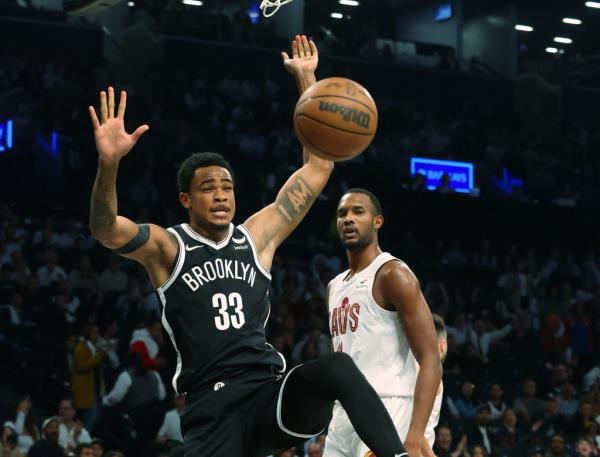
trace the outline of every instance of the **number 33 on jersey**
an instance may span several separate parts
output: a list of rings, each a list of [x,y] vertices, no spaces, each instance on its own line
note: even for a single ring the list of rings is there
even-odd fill
[[[172,275],[157,291],[163,306],[162,318],[163,324],[177,353],[177,367],[173,382],[175,390],[180,393],[192,390],[214,379],[220,380],[233,376],[243,368],[256,369],[264,365],[279,371],[285,370],[285,361],[281,355],[265,342],[265,327],[270,310],[269,294],[271,275],[260,263],[250,233],[243,227],[230,225],[227,237],[220,242],[216,243],[197,234],[187,223],[167,229],[175,236],[179,244],[177,259]]]

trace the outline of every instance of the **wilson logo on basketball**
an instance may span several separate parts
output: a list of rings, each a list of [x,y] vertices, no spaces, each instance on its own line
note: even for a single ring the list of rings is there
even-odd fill
[[[370,128],[369,127],[370,121],[370,117],[371,117],[369,113],[345,106],[330,102],[324,101],[319,102],[319,111],[334,113],[339,113],[346,122],[350,121],[366,129]]]

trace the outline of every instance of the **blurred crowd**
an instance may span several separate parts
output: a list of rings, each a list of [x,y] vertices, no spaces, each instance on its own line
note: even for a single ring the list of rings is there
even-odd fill
[[[6,206],[1,209],[0,251],[0,418],[3,422],[3,456],[109,455],[113,449],[128,455],[179,455],[181,442],[177,411],[184,407],[184,399],[173,397],[170,381],[174,368],[174,356],[161,331],[159,304],[144,271],[138,265],[115,256],[92,240],[83,220],[54,217],[39,219],[17,213]],[[596,347],[600,328],[600,251],[535,251],[512,246],[502,250],[484,239],[463,249],[460,239],[425,240],[405,232],[393,250],[417,272],[431,310],[445,317],[448,327],[448,352],[444,372],[444,405],[437,433],[436,455],[469,456],[558,457],[595,455],[600,444],[600,361]],[[269,340],[293,366],[331,351],[325,295],[329,279],[346,267],[334,240],[324,237],[322,242],[311,238],[301,253],[289,250],[274,260]],[[300,444],[286,455],[320,456],[319,439]]]
[[[78,60],[12,57],[0,60],[0,122],[10,117],[14,122],[14,149],[0,153],[0,311],[0,419],[3,423],[1,456],[174,456],[182,454],[178,415],[186,400],[174,397],[170,381],[175,365],[174,355],[160,328],[160,306],[143,269],[104,250],[89,235],[86,218],[96,159],[86,107],[97,99],[97,92],[118,79],[105,63],[90,67]],[[420,279],[431,310],[447,319],[449,349],[444,376],[445,397],[435,449],[439,457],[591,457],[600,445],[600,363],[597,347],[600,330],[600,250],[534,249],[511,244],[511,240],[432,238],[408,232],[405,226],[388,226],[385,230],[396,235],[387,248],[408,262]],[[421,178],[408,173],[411,156],[474,161],[481,197],[573,205],[595,195],[594,178],[600,169],[589,152],[598,145],[600,128],[588,130],[585,143],[575,141],[557,125],[519,121],[508,87],[496,81],[407,72],[401,68],[338,61],[324,57],[320,76],[345,73],[369,86],[377,100],[381,124],[375,143],[360,157],[338,167],[321,200],[334,202],[342,190],[356,184],[373,190],[390,210],[398,191],[428,192]],[[119,181],[119,211],[137,220],[173,225],[185,218],[175,199],[175,169],[189,153],[205,149],[222,152],[241,173],[236,178],[239,214],[271,201],[280,185],[299,164],[301,154],[290,123],[297,90],[273,53],[245,52],[243,58],[256,60],[252,66],[229,59],[227,72],[208,66],[196,72],[178,64],[148,75],[143,85],[119,84],[128,91],[127,128],[148,122],[152,129],[122,164]],[[325,291],[329,280],[344,268],[345,260],[326,220],[298,245],[288,242],[274,262],[269,340],[292,365],[316,358],[330,349]],[[320,457],[324,437],[318,437],[280,455]],[[218,48],[223,55],[238,53],[239,48]],[[441,194],[452,193],[446,181],[436,191]],[[518,179],[507,180],[505,170]]]
[[[335,73],[354,77],[372,91],[379,109],[380,123],[377,137],[369,149],[353,162],[341,165],[333,186],[342,186],[363,174],[365,164],[380,174],[372,183],[389,182],[380,192],[393,194],[402,189],[426,191],[423,178],[410,173],[410,158],[418,157],[464,161],[476,164],[474,196],[566,206],[597,205],[599,163],[591,153],[600,142],[598,124],[579,126],[576,133],[559,123],[542,118],[526,121],[518,115],[509,83],[470,77],[458,78],[432,72],[422,76],[412,70],[348,62],[322,57],[321,78]],[[141,201],[161,215],[171,207],[170,192],[176,167],[192,150],[219,150],[236,165],[247,167],[259,177],[252,181],[262,200],[268,199],[299,162],[300,150],[290,119],[298,93],[275,53],[258,54],[256,60],[266,65],[241,63],[224,71],[208,66],[197,71],[173,62],[168,71],[149,76],[143,85],[117,84],[117,89],[128,89],[129,97],[127,123],[129,128],[148,122],[152,128],[127,162],[130,169],[123,176],[122,185],[131,190],[135,209]],[[8,190],[24,167],[39,177],[35,185],[69,207],[86,208],[85,195],[70,193],[70,185],[87,187],[88,176],[93,173],[95,158],[86,107],[97,100],[98,91],[119,79],[105,65],[89,68],[78,61],[12,58],[0,61],[0,120],[14,119],[14,152],[0,155],[1,173]],[[233,59],[238,50],[229,47],[222,52]],[[392,82],[397,78],[406,79],[401,85]]]

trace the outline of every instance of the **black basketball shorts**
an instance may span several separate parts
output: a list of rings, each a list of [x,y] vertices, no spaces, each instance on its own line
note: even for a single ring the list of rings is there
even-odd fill
[[[238,377],[224,380],[194,392],[188,392],[186,406],[181,416],[181,423],[184,440],[185,457],[264,457],[279,449],[291,448],[300,439],[305,439],[320,433],[326,429],[331,418],[334,402],[321,400],[314,382],[310,382],[311,374],[311,363],[296,367],[283,376],[275,376],[269,374],[246,373]]]

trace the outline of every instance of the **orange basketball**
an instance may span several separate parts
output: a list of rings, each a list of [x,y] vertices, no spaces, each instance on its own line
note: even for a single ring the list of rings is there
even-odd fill
[[[367,148],[375,136],[378,123],[378,117],[377,108],[373,99],[367,90],[359,84],[349,79],[335,77],[319,81],[304,92],[296,106],[294,116],[295,131],[301,143],[322,158],[335,161],[345,161],[357,156]]]

